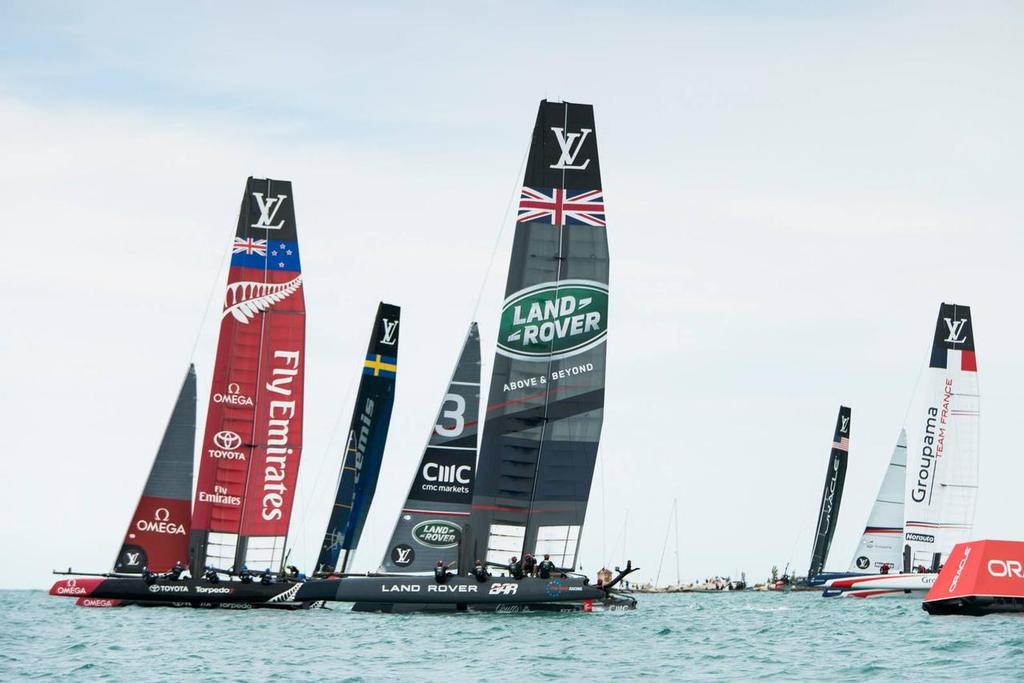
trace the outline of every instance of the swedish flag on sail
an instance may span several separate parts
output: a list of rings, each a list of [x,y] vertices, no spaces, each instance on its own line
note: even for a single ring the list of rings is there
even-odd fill
[[[382,377],[395,378],[397,369],[397,358],[378,354],[367,354],[364,364],[363,374]]]

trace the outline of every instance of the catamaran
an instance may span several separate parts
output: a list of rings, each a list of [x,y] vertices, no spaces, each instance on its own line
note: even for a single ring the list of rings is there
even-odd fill
[[[901,432],[849,573],[826,581],[823,596],[864,597],[914,594],[918,596],[929,590],[954,547],[969,537],[973,524],[978,478],[980,401],[973,325],[969,306],[942,303],[940,309],[923,386],[914,403],[914,420]]]
[[[190,367],[148,480],[112,572],[57,580],[50,595],[75,596],[84,606],[114,606],[119,604],[215,606],[303,606],[293,598],[301,584],[283,580],[286,542],[302,446],[303,385],[305,353],[305,311],[291,182],[248,178],[234,238],[193,508],[189,516],[195,424],[196,383],[194,369]],[[180,576],[187,563],[191,577]]]
[[[603,418],[607,331],[608,259],[605,213],[593,113],[591,105],[541,101],[519,201],[514,240],[478,459],[479,341],[475,325],[471,327],[383,561],[380,573],[306,583],[301,596],[308,599],[350,601],[362,610],[494,610],[505,611],[618,609],[635,607],[635,600],[611,589],[633,570],[630,565],[606,585],[594,584],[575,572]],[[498,573],[526,553],[549,557],[558,569],[550,578],[496,576],[481,581],[467,572],[479,561]],[[439,562],[453,574],[441,581],[428,574]]]

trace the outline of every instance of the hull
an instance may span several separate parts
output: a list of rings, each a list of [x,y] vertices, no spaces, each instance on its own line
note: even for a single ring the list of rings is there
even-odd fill
[[[396,613],[437,611],[446,612],[460,611],[521,612],[548,611],[602,611],[635,609],[635,598],[590,585],[580,578],[556,578],[552,579],[526,578],[517,581],[506,577],[497,577],[481,582],[472,577],[453,576],[444,584],[437,583],[431,576],[354,576],[306,582],[296,597],[301,601],[355,602],[354,610]]]
[[[924,598],[922,608],[930,614],[937,615],[956,614],[978,616],[995,613],[1024,613],[1024,542],[992,540],[979,540],[957,544],[930,591]]]
[[[973,595],[943,600],[928,601],[922,602],[922,609],[932,615],[953,615],[984,616],[989,614],[1008,613],[1024,613],[1024,598],[1018,597],[986,596],[977,596]]]
[[[260,608],[299,609],[314,606],[296,599],[296,594],[304,584],[296,583],[279,583],[264,585],[258,582],[224,581],[213,583],[202,579],[158,580],[151,584],[140,578],[75,578],[59,580],[50,588],[50,595],[77,598],[77,605],[84,607],[114,607],[131,605],[212,608],[218,607],[239,609]]]
[[[823,597],[847,597],[870,598],[887,596],[892,597],[911,595],[922,597],[928,592],[938,575],[930,573],[911,573],[909,574],[898,574],[858,576],[828,580],[824,586]]]

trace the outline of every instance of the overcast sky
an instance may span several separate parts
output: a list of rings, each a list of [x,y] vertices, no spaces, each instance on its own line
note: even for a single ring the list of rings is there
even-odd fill
[[[604,430],[580,560],[586,570],[631,559],[655,577],[674,497],[678,499],[682,578],[744,571],[757,580],[790,560],[805,571],[837,407],[853,406],[850,470],[829,568],[848,566],[926,358],[940,300],[972,306],[982,393],[981,473],[975,536],[1024,539],[1019,503],[1024,471],[1019,436],[1024,357],[1021,293],[1024,13],[1018,3],[613,3],[469,3],[460,9],[393,4],[390,9],[272,3],[176,3],[160,10],[130,4],[7,2],[0,5],[0,158],[4,247],[0,252],[3,462],[0,587],[43,587],[56,566],[103,572],[111,567],[190,358],[197,364],[203,425],[229,244],[247,175],[293,180],[308,316],[304,453],[292,529],[295,563],[311,569],[331,500],[355,383],[378,300],[403,306],[398,392],[382,477],[354,569],[377,567],[471,318],[478,316],[488,374],[512,237],[506,210],[517,184],[539,100],[545,97],[595,104],[611,249],[609,370]],[[674,548],[670,542],[661,581],[674,580]]]

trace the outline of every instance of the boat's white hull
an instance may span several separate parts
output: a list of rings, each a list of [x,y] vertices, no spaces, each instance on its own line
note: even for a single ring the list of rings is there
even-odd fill
[[[905,574],[894,574],[840,578],[827,581],[824,585],[823,597],[852,597],[865,598],[915,596],[921,598],[925,595],[937,578],[938,574],[930,573],[909,573]]]

